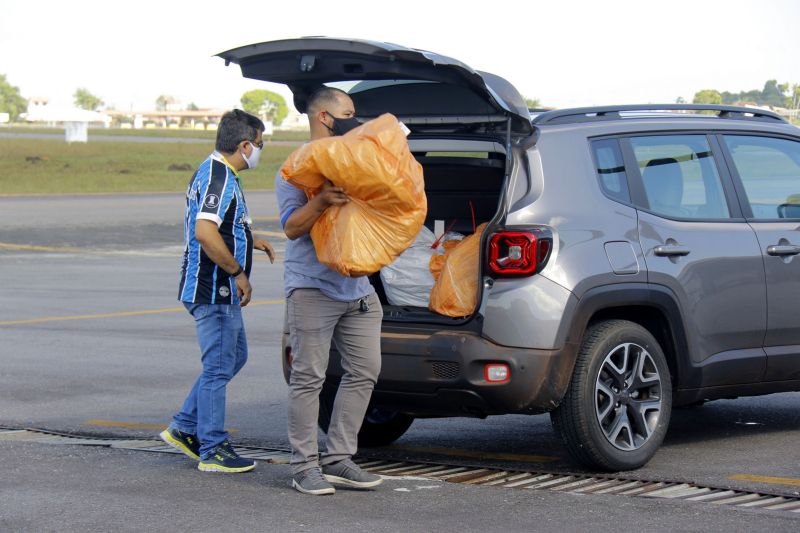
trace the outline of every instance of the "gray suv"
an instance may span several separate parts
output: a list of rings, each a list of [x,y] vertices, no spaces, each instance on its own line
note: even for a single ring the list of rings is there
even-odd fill
[[[594,469],[615,470],[638,468],[653,456],[666,434],[672,408],[714,399],[800,390],[800,211],[800,131],[772,112],[748,108],[690,105],[648,105],[557,110],[530,115],[520,95],[507,81],[443,56],[386,43],[316,38],[261,43],[219,54],[227,61],[239,64],[245,77],[288,84],[300,111],[305,110],[305,98],[324,83],[347,88],[361,117],[370,118],[388,111],[399,117],[412,131],[408,142],[424,168],[430,228],[440,219],[451,229],[468,235],[476,221],[490,223],[483,237],[476,310],[472,315],[456,319],[438,315],[425,308],[390,305],[377,274],[371,280],[383,302],[382,371],[359,437],[362,446],[387,444],[400,437],[417,417],[468,416],[548,412],[573,458]],[[326,429],[341,368],[334,345],[321,402],[320,426]],[[292,358],[288,342],[284,342],[283,359],[287,380]]]

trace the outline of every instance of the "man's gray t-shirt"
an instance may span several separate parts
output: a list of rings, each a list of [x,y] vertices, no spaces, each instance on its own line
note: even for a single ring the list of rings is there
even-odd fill
[[[310,235],[306,234],[294,240],[288,240],[286,244],[284,267],[284,281],[285,297],[289,297],[294,289],[313,288],[318,289],[331,299],[348,302],[360,299],[374,292],[374,290],[366,276],[354,278],[344,276],[320,263]],[[281,226],[285,227],[286,222],[294,211],[308,202],[305,192],[288,183],[278,172],[275,178],[275,186]]]

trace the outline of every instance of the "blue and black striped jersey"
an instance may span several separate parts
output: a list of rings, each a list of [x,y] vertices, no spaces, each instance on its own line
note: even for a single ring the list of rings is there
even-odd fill
[[[220,234],[232,254],[243,268],[249,278],[251,268],[253,241],[250,227],[251,222],[237,174],[220,153],[214,151],[196,170],[187,189],[184,223],[184,249],[181,280],[179,290],[179,300],[189,303],[224,304],[239,304],[234,278],[219,267],[206,255],[196,238],[195,227],[196,219],[205,219],[213,221],[218,225]]]

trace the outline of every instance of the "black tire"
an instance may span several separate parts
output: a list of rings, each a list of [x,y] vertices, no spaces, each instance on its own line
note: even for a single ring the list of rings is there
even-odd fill
[[[409,428],[414,420],[413,416],[403,413],[381,409],[370,405],[368,409],[358,435],[358,447],[376,447],[388,445],[400,438]],[[320,394],[320,405],[318,419],[318,424],[322,431],[327,433],[333,409],[334,400],[338,389],[337,385],[328,384],[327,380]]]
[[[613,471],[637,469],[647,463],[660,447],[668,427],[672,405],[672,388],[669,370],[663,351],[654,337],[640,325],[625,320],[609,320],[595,324],[587,330],[577,357],[572,379],[562,403],[551,415],[551,419],[572,457],[584,465],[594,469]]]
[[[698,409],[703,407],[709,400],[698,400],[693,402],[673,407],[673,409],[688,410]]]

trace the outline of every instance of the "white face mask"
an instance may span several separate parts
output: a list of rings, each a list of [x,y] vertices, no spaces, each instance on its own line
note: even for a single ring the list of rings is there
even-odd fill
[[[242,156],[249,169],[255,168],[258,164],[260,157],[262,149],[257,147],[256,145],[251,142],[252,151],[249,157],[242,151]]]

